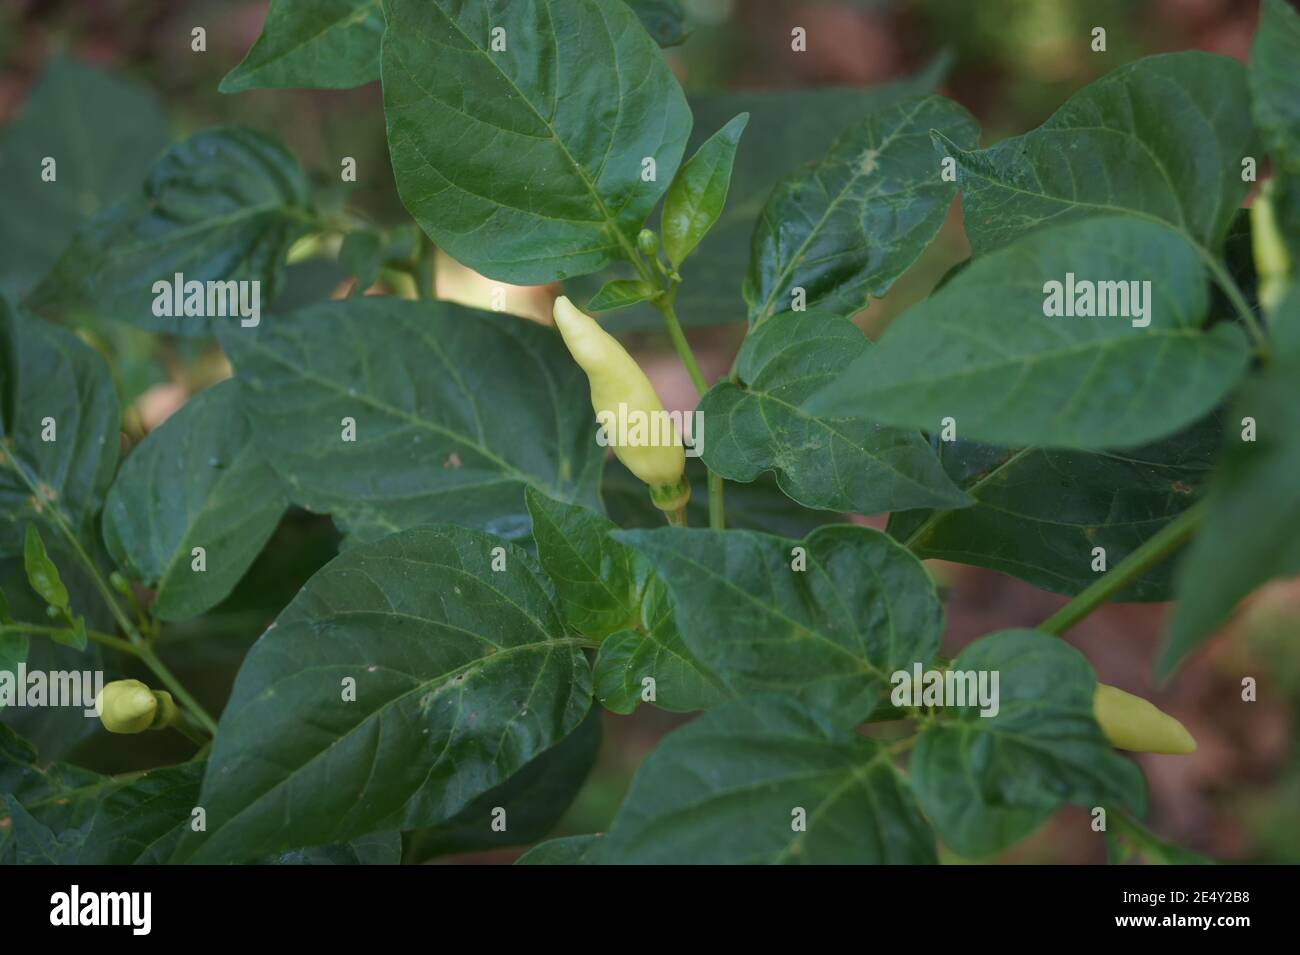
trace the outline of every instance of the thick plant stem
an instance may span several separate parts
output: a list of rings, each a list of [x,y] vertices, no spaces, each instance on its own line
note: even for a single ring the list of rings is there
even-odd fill
[[[0,626],[0,634],[13,633],[26,633],[48,635],[64,632],[68,629],[64,628],[40,625],[17,623]],[[135,647],[127,641],[97,631],[87,630],[86,635],[89,640],[125,653],[135,654]]]
[[[422,300],[432,299],[436,297],[434,285],[434,259],[435,251],[432,243],[421,230],[419,238],[417,256],[413,274],[416,287],[417,297]]]
[[[1036,628],[1053,635],[1061,635],[1083,619],[1099,606],[1178,550],[1197,530],[1204,517],[1206,505],[1201,501],[1184,511],[1107,573],[1077,595],[1068,603]]]
[[[676,315],[673,302],[673,292],[669,291],[655,300],[655,304],[663,316],[670,338],[698,394],[702,397],[708,390],[708,384],[701,371]],[[725,528],[724,491],[722,477],[709,470],[707,479],[708,483],[709,528],[720,530]]]

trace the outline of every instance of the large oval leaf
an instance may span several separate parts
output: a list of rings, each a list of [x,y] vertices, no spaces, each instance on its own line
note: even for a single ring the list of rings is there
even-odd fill
[[[252,89],[292,87],[323,88],[348,88],[379,80],[379,53],[384,24],[381,0],[314,0],[309,4],[293,0],[273,0],[259,37],[244,59],[221,80],[220,92],[234,93]]]
[[[927,863],[935,861],[933,838],[904,776],[894,767],[889,749],[786,697],[760,696],[724,704],[668,736],[641,766],[608,835],[590,846],[583,861],[603,863],[749,864],[764,863]]]
[[[978,703],[955,708],[953,718],[929,723],[916,744],[909,766],[921,805],[945,842],[961,854],[982,855],[1001,849],[1028,833],[1064,802],[1086,806],[1118,804],[1143,813],[1146,789],[1138,766],[1112,750],[1092,714],[1096,679],[1088,662],[1076,649],[1045,634],[1030,630],[1010,630],[986,636],[963,650],[950,668],[955,671],[996,674],[996,711],[984,716]]]
[[[764,471],[774,471],[781,490],[806,507],[863,514],[923,507],[963,507],[970,499],[952,483],[919,431],[889,428],[860,419],[817,417],[801,408],[804,401],[846,369],[873,345],[851,321],[826,312],[789,313],[750,331],[737,358],[736,379],[719,382],[700,401],[705,426],[697,444],[709,469],[729,480],[752,483]]]
[[[125,321],[147,329],[181,335],[210,334],[222,327],[258,320],[277,292],[288,248],[312,223],[308,185],[294,157],[277,142],[252,129],[223,127],[203,131],[172,147],[152,166],[142,194],[108,207],[82,228],[48,277],[32,295],[37,306],[76,303],[101,316]],[[204,287],[202,315],[176,314],[175,299],[189,282],[257,282],[258,316],[252,315],[252,286],[239,287]],[[161,280],[172,284],[169,292],[155,292],[153,285]],[[176,289],[176,274],[183,276],[182,289]],[[241,304],[250,311],[246,318],[238,309]],[[170,302],[170,315],[163,310],[163,303]]]
[[[1300,60],[1300,14],[1284,0],[1264,0],[1260,8],[1260,22],[1251,50],[1249,76],[1253,113],[1256,123],[1264,133],[1274,160],[1294,172],[1300,169],[1300,71],[1296,68]]]
[[[627,6],[617,0],[521,0],[495,6],[464,0],[386,0],[387,25],[381,56],[388,141],[398,189],[405,205],[436,243],[461,262],[492,278],[519,283],[543,283],[598,270],[620,258],[635,258],[634,237],[675,174],[691,127],[689,107],[663,56]],[[643,181],[644,160],[654,161],[654,179]]]
[[[1162,441],[1130,450],[1099,452],[1022,449],[1017,451],[969,442],[937,442],[939,457],[951,477],[977,501],[971,508],[943,511],[918,510],[890,515],[889,532],[922,558],[936,558],[991,568],[1017,577],[1045,590],[1074,595],[1095,581],[1093,548],[1105,548],[1107,565],[1113,567],[1202,496],[1222,441],[1223,416],[1217,413]],[[1170,564],[1161,564],[1115,595],[1119,601],[1160,601],[1172,599]]]
[[[0,444],[0,556],[21,553],[25,522],[45,521],[54,507],[65,516],[74,531],[87,538],[112,478],[117,459],[120,416],[118,403],[107,363],[72,332],[20,313],[0,296]]]
[[[931,138],[931,130],[940,130],[958,145],[973,146],[979,134],[975,122],[961,106],[940,96],[928,96],[900,102],[873,112],[838,138],[822,160],[779,184],[766,203],[754,230],[750,267],[744,288],[751,324],[760,325],[774,314],[791,310],[793,289],[804,289],[805,304],[848,315],[866,306],[868,296],[882,296],[897,277],[918,257],[937,232],[956,193],[956,184],[939,175],[939,162]]]
[[[286,848],[324,844],[383,829],[431,826],[452,818],[479,795],[501,783],[574,729],[589,709],[592,683],[580,640],[567,636],[550,586],[523,551],[478,532],[443,525],[413,529],[347,552],[318,572],[252,649],[242,668],[221,721],[200,799],[207,812],[207,832],[188,834],[177,855],[198,862],[235,861]],[[493,550],[506,546],[506,570],[493,571]]]
[[[930,660],[937,651],[942,628],[942,610],[929,574],[913,556],[886,535],[864,526],[834,525],[816,530],[801,542],[752,532],[673,529],[616,532],[613,536],[645,554],[669,588],[676,606],[676,624],[693,655],[739,694],[772,691],[787,692],[830,712],[849,726],[861,721],[873,710],[893,671]]]
[[[602,460],[596,441],[586,380],[553,331],[519,319],[443,303],[414,303],[380,296],[315,306],[269,322],[257,330],[233,330],[222,338],[241,380],[247,410],[261,450],[289,487],[292,501],[330,514],[349,532],[365,540],[421,523],[442,520],[477,526],[514,538],[526,534],[530,525],[522,490],[529,484],[558,499],[598,506],[596,492]],[[355,440],[346,440],[347,419],[355,422]]]
[[[1093,449],[1130,447],[1163,438],[1208,414],[1242,375],[1248,359],[1245,337],[1238,326],[1226,323],[1201,331],[1207,308],[1205,276],[1195,249],[1174,230],[1152,221],[1109,215],[1034,233],[997,252],[977,258],[937,292],[893,322],[876,348],[869,349],[840,377],[805,404],[813,414],[854,415],[887,424],[939,432],[950,417],[960,438],[1010,445]],[[1048,282],[1057,282],[1073,306],[1075,294],[1064,289],[1092,287],[1112,314],[1088,317],[1048,314]],[[1145,302],[1145,315],[1138,314],[1130,283]],[[1127,301],[1130,315],[1116,315]]]
[[[1242,158],[1251,154],[1255,134],[1245,104],[1249,101],[1244,66],[1231,58],[1200,52],[1187,52],[1145,58],[1116,70],[1078,91],[1039,128],[984,150],[970,151],[954,142],[944,144],[958,161],[966,231],[977,254],[1018,239],[1028,228],[1122,210],[1167,224],[1204,250],[1218,250],[1249,186],[1240,175]]]
[[[216,605],[231,591],[267,542],[287,503],[281,482],[256,448],[240,402],[239,383],[227,380],[197,395],[145,439],[127,458],[107,498],[103,520],[105,542],[118,565],[148,586],[157,588],[152,610],[161,619],[174,620],[195,616]],[[204,548],[204,571],[194,571],[192,550],[196,547]]]

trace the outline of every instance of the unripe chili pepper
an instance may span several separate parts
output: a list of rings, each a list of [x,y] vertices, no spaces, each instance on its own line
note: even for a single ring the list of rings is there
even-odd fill
[[[145,684],[137,680],[121,680],[108,683],[96,698],[96,709],[106,730],[113,733],[132,734],[150,730],[161,730],[173,724],[178,716],[178,710],[170,692],[150,690]]]
[[[1097,684],[1094,698],[1094,716],[1112,746],[1129,751],[1171,754],[1187,754],[1196,751],[1196,741],[1181,723],[1142,698],[1108,685]]]
[[[1259,194],[1250,208],[1253,256],[1257,278],[1257,297],[1266,313],[1271,313],[1282,299],[1289,283],[1290,257],[1278,226],[1273,198],[1275,191],[1274,180],[1270,179],[1264,183]]]
[[[567,297],[560,296],[554,304],[554,317],[568,350],[589,379],[592,406],[602,423],[620,420],[619,405],[624,405],[627,413],[644,413],[653,422],[665,413],[663,405],[645,373],[620,343],[593,319],[575,307]],[[620,440],[614,442],[614,453],[637,477],[648,485],[653,503],[662,510],[676,512],[685,505],[690,495],[690,486],[684,477],[685,457],[682,443],[630,445]]]

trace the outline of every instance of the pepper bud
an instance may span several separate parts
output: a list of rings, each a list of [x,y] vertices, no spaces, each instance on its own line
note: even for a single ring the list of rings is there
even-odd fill
[[[97,712],[105,729],[112,733],[129,734],[143,732],[151,727],[158,708],[158,700],[152,691],[143,683],[137,680],[121,680],[108,683],[96,698],[95,704]]]
[[[1112,746],[1129,751],[1171,754],[1186,754],[1194,752],[1197,748],[1195,740],[1181,723],[1142,698],[1108,685],[1097,684],[1094,696],[1094,716]]]
[[[644,227],[639,233],[637,237],[637,246],[642,253],[649,257],[654,257],[658,251],[660,246],[659,237],[654,231]]]
[[[650,420],[645,431],[652,436],[658,433],[657,420],[667,412],[645,373],[620,343],[593,319],[575,307],[567,297],[560,296],[553,305],[555,322],[571,355],[588,376],[592,403],[597,419],[609,431],[611,424],[645,414]],[[616,434],[612,443],[615,454],[637,477],[649,486],[653,503],[661,509],[672,512],[684,506],[690,495],[690,486],[684,477],[685,457],[680,434],[676,444],[629,444]]]

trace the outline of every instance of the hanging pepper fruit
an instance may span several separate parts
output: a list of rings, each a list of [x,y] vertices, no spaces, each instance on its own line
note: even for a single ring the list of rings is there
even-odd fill
[[[113,733],[132,734],[150,730],[161,730],[172,724],[179,713],[171,694],[165,691],[154,691],[138,680],[121,680],[108,683],[96,698],[96,709],[106,730]]]
[[[644,414],[652,423],[666,412],[646,374],[621,344],[592,318],[575,307],[567,297],[560,296],[554,304],[554,317],[568,350],[589,379],[592,404],[598,420],[608,428],[611,423],[630,419],[620,415],[620,404],[627,416]],[[649,486],[651,498],[656,507],[671,514],[680,512],[690,498],[690,484],[684,477],[685,455],[679,437],[677,444],[628,444],[620,439],[612,441],[615,454],[637,477]],[[652,425],[647,430],[653,433],[659,430]]]
[[[1112,746],[1129,751],[1171,754],[1187,754],[1196,751],[1196,741],[1181,723],[1142,698],[1108,685],[1097,684],[1094,697],[1094,716]]]
[[[1259,194],[1250,207],[1253,257],[1257,276],[1257,297],[1265,312],[1270,314],[1282,299],[1289,283],[1290,257],[1277,222],[1274,196],[1276,191],[1274,179],[1270,179],[1263,184]]]

